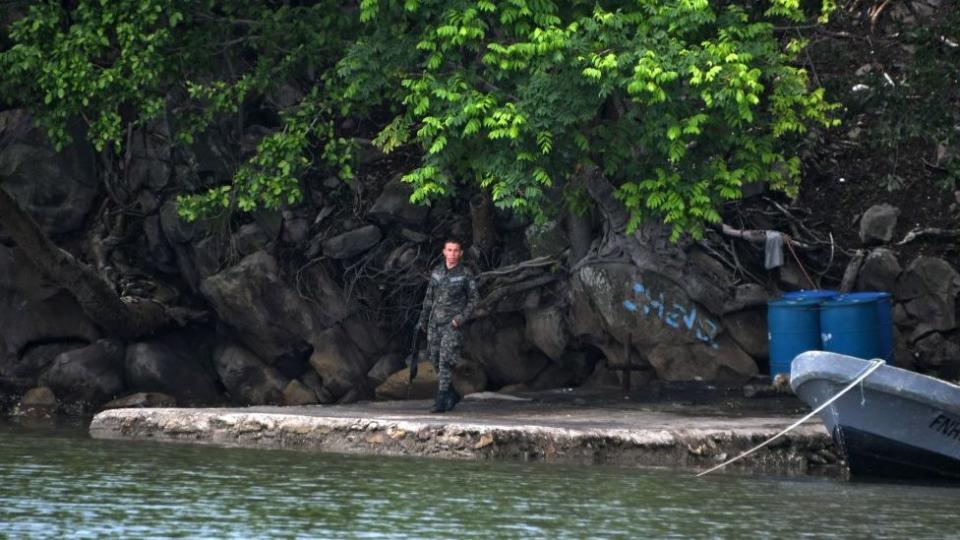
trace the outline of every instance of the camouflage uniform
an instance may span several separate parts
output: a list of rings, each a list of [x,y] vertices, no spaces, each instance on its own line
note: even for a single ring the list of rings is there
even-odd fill
[[[462,327],[454,328],[451,323],[455,318],[460,325],[469,317],[479,301],[479,293],[476,279],[472,271],[461,263],[449,270],[443,262],[432,270],[419,321],[417,326],[427,332],[427,354],[437,371],[439,392],[450,390],[453,368],[459,360],[462,344]]]

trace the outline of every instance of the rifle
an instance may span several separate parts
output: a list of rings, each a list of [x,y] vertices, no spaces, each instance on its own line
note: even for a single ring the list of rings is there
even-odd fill
[[[420,333],[419,329],[416,329],[414,335],[411,347],[410,355],[408,387],[411,384],[417,375],[418,369],[418,365],[417,356],[419,351]]]

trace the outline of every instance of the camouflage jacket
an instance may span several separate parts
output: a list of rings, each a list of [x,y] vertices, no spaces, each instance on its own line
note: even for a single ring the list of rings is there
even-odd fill
[[[425,331],[431,323],[447,324],[456,319],[460,322],[468,319],[479,301],[479,292],[476,278],[471,270],[462,263],[450,269],[446,268],[446,263],[442,262],[432,270],[420,317],[417,326]]]

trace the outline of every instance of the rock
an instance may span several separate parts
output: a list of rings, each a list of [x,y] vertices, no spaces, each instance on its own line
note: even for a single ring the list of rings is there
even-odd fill
[[[530,390],[539,391],[559,388],[571,386],[575,382],[577,374],[570,366],[551,363],[532,380],[524,385]]]
[[[19,358],[14,354],[8,354],[0,357],[0,377],[7,380],[19,380],[32,386],[37,384],[40,376],[53,362],[58,355],[65,352],[86,347],[89,343],[82,341],[65,341],[60,343],[42,344],[28,347]]]
[[[255,223],[249,223],[241,226],[237,232],[232,236],[232,241],[240,255],[244,256],[261,251],[267,251],[267,247],[271,240],[259,225]]]
[[[464,340],[463,356],[482,365],[489,378],[489,384],[496,387],[530,380],[546,366],[548,359],[544,356],[525,353],[524,324],[522,318],[511,316],[500,316],[476,320],[466,325]]]
[[[162,232],[160,217],[154,215],[145,217],[143,223],[143,228],[147,241],[148,257],[147,259],[150,264],[164,272],[169,273],[176,273],[176,260],[174,252],[168,244]]]
[[[374,396],[378,399],[409,399],[426,399],[435,397],[437,389],[437,375],[430,361],[420,361],[418,365],[418,373],[408,391],[409,369],[404,369],[393,374],[376,388]]]
[[[168,123],[164,120],[157,120],[151,122],[146,126],[132,132],[127,151],[129,161],[126,176],[129,192],[135,192],[144,187],[156,192],[163,190],[172,178],[173,172],[171,165],[172,161],[171,149],[174,145]]]
[[[891,250],[884,248],[875,248],[865,258],[858,275],[856,285],[858,291],[879,291],[892,292],[896,290],[896,284],[902,269],[897,258]]]
[[[937,258],[920,256],[910,263],[898,279],[896,297],[902,304],[909,318],[916,322],[916,326],[925,326],[931,330],[944,331],[951,330],[956,327],[956,296],[960,288],[960,276],[947,262]]]
[[[285,242],[296,245],[302,244],[307,240],[309,231],[309,222],[305,218],[299,217],[291,217],[293,218],[284,220],[283,229],[281,237]]]
[[[234,402],[243,405],[272,405],[284,403],[284,391],[290,381],[277,370],[267,365],[250,351],[236,344],[224,344],[213,351],[213,362],[219,377]]]
[[[383,225],[397,224],[420,225],[426,220],[429,211],[429,207],[421,205],[416,205],[410,202],[410,197],[413,192],[413,185],[403,182],[398,176],[386,184],[381,193],[367,214],[370,218]]]
[[[310,299],[319,326],[324,328],[332,326],[346,319],[350,314],[350,308],[345,300],[345,294],[342,288],[330,275],[325,267],[320,264],[313,264],[300,271],[298,281],[300,291]]]
[[[215,310],[222,321],[236,329],[240,338],[247,347],[269,363],[282,355],[296,353],[309,348],[307,339],[314,334],[316,326],[313,308],[300,294],[281,279],[275,259],[263,251],[245,257],[238,264],[202,281],[200,291]]]
[[[85,140],[85,135],[80,124],[72,125],[69,130],[75,141],[58,152],[49,143],[44,130],[34,125],[29,113],[22,109],[0,111],[0,184],[36,221],[47,235],[59,235],[79,229],[93,208],[100,189],[95,151]]]
[[[370,365],[355,344],[347,336],[340,327],[334,326],[319,333],[314,339],[314,351],[309,361],[323,381],[323,388],[331,393],[331,395],[338,399],[364,381]]]
[[[368,250],[377,244],[381,240],[382,235],[379,229],[373,225],[367,225],[362,227],[346,232],[328,239],[322,244],[324,254],[334,259],[343,259],[352,257],[360,254]]]
[[[52,413],[58,407],[58,401],[53,391],[48,387],[43,386],[29,389],[21,399],[20,409],[28,413],[32,409],[40,409]]]
[[[567,335],[563,323],[563,314],[559,307],[554,306],[545,308],[536,309],[527,311],[526,315],[525,338],[551,359],[555,361],[559,360],[567,347]]]
[[[915,359],[918,365],[925,369],[942,373],[944,371],[956,372],[957,368],[960,364],[960,346],[949,340],[939,333],[932,333],[917,341],[914,346]]]
[[[157,392],[138,392],[131,395],[125,396],[111,401],[103,405],[102,409],[133,408],[161,408],[176,407],[176,399],[169,395]]]
[[[283,404],[290,406],[299,406],[316,404],[318,401],[316,394],[309,388],[297,379],[292,379],[283,391]]]
[[[593,389],[598,389],[616,387],[620,386],[621,382],[616,372],[607,368],[603,362],[597,362],[593,371],[581,385],[582,388]]]
[[[389,376],[406,367],[406,355],[398,353],[390,353],[382,355],[372,368],[368,371],[367,376],[376,386],[385,381]]]
[[[127,382],[130,388],[137,391],[159,392],[171,395],[182,405],[205,405],[221,401],[212,376],[203,365],[207,360],[201,357],[196,346],[174,336],[164,336],[144,341],[136,342],[129,345],[126,351],[125,365]]]
[[[487,386],[487,376],[482,367],[475,363],[467,361],[460,361],[454,368],[452,382],[455,390],[460,396],[464,396],[485,390]]]
[[[756,307],[765,307],[769,299],[769,295],[763,287],[757,284],[750,283],[737,286],[734,290],[734,294],[733,298],[723,304],[723,314],[727,314],[733,312]]]
[[[682,287],[665,271],[641,270],[634,265],[618,263],[608,263],[582,267],[574,274],[571,284],[571,328],[575,335],[595,344],[630,341],[636,351],[640,351],[655,369],[658,378],[666,380],[681,380],[746,379],[758,373],[756,362],[726,333],[722,319],[688,294],[689,284]],[[726,303],[721,298],[709,302],[722,308]],[[698,292],[697,297],[707,298],[711,295]]]
[[[383,348],[385,343],[385,339],[381,331],[371,322],[358,316],[351,316],[341,322],[341,326],[347,335],[366,357],[377,357]]]
[[[160,221],[163,232],[167,240],[172,243],[189,243],[195,238],[198,228],[197,222],[188,223],[179,216],[176,201],[172,199],[165,202],[162,206],[160,212]]]
[[[542,224],[535,224],[528,226],[525,230],[525,236],[531,257],[552,256],[557,257],[565,250],[569,247],[569,241],[564,228],[558,220],[550,220]]]
[[[334,402],[335,398],[328,391],[323,388],[323,382],[319,375],[311,367],[308,372],[302,375],[299,379],[305,386],[313,392],[320,404],[329,404]]]
[[[873,205],[865,211],[860,221],[860,239],[865,244],[870,244],[887,243],[893,238],[893,234],[896,227],[898,217],[900,212],[898,208],[888,204]]]
[[[29,291],[0,289],[0,334],[10,354],[18,356],[27,350],[28,346],[36,344],[64,342],[66,341],[91,343],[100,337],[100,332],[94,323],[88,318],[72,295],[61,290],[48,297],[42,297],[50,290],[35,290]]]
[[[65,352],[57,356],[53,364],[41,377],[41,383],[51,388],[65,401],[70,401],[97,406],[114,398],[125,390],[123,364],[125,347],[122,342],[112,339],[102,339],[86,347]]]
[[[217,274],[221,269],[224,253],[223,242],[212,236],[208,236],[196,241],[193,245],[193,255],[194,265],[198,274],[201,279]]]
[[[766,359],[769,354],[769,342],[767,332],[766,308],[747,309],[725,315],[723,319],[723,325],[730,336],[744,352],[756,359]]]

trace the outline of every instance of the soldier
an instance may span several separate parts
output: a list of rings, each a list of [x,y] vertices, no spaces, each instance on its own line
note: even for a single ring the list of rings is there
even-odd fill
[[[438,374],[438,390],[435,403],[431,411],[439,413],[451,410],[461,398],[452,387],[452,370],[459,360],[462,344],[462,325],[469,317],[479,300],[477,281],[472,271],[461,263],[463,251],[461,241],[454,239],[447,239],[442,250],[444,261],[432,270],[417,328],[427,332],[427,353]]]

